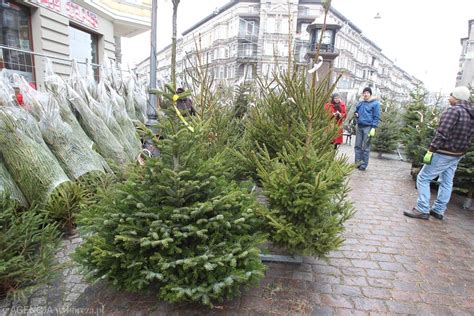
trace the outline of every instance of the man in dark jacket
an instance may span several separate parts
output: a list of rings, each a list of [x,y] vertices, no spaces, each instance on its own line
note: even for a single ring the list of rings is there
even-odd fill
[[[191,115],[195,115],[196,113],[195,109],[194,109],[192,100],[190,98],[186,97],[185,98],[181,98],[177,101],[176,106],[184,116]],[[182,88],[178,88],[176,92],[179,94],[184,92],[185,90]]]
[[[437,219],[442,220],[451,196],[454,175],[458,164],[468,149],[474,135],[474,106],[468,101],[470,98],[470,92],[468,88],[460,86],[454,89],[448,100],[451,106],[442,114],[440,121],[439,126],[427,152],[423,159],[424,165],[417,177],[418,198],[416,207],[409,211],[405,211],[404,215],[409,217],[428,220],[430,215]],[[439,176],[440,183],[437,198],[430,209],[430,181]]]
[[[363,88],[363,100],[356,105],[355,116],[357,119],[357,127],[355,147],[355,162],[359,170],[365,171],[368,165],[370,152],[370,138],[375,136],[375,129],[378,125],[380,121],[381,111],[381,107],[379,101],[373,98],[372,97],[372,91],[370,87]]]

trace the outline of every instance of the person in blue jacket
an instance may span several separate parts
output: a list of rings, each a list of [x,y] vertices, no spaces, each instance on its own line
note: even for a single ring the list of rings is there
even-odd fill
[[[381,113],[381,107],[379,101],[373,98],[372,97],[372,91],[370,87],[363,88],[363,92],[362,95],[364,99],[357,104],[355,112],[355,116],[357,119],[357,127],[355,147],[355,161],[357,168],[361,171],[365,171],[368,166],[369,159],[371,138],[375,136],[375,129],[377,128],[380,121]]]

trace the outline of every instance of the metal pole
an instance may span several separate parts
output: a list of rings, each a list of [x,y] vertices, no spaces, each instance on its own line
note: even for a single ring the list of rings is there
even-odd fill
[[[151,31],[151,40],[150,63],[150,80],[149,87],[150,91],[156,90],[156,81],[157,59],[156,53],[157,35],[157,0],[152,0]],[[148,117],[147,125],[150,126],[157,124],[157,110],[156,106],[157,102],[157,97],[155,93],[150,93],[149,97],[149,101],[147,111],[147,119]]]

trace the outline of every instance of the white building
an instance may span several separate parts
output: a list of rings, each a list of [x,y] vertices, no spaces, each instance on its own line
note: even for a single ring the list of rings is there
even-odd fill
[[[464,85],[465,86],[470,86],[474,87],[474,19],[470,19],[468,23],[468,37],[461,39],[462,50],[459,62],[459,71],[457,75],[456,82],[456,86]]]
[[[8,73],[19,73],[29,80],[33,86],[41,86],[44,78],[44,56],[50,57],[55,71],[66,76],[70,74],[70,59],[75,58],[80,62],[88,61],[95,64],[100,64],[108,57],[114,59],[120,59],[120,38],[133,36],[150,29],[151,0],[125,0],[121,1],[103,0],[0,0],[0,69],[7,69]]]
[[[297,63],[303,65],[309,63],[305,58],[311,37],[305,28],[315,20],[323,15],[322,0],[232,0],[184,32],[177,45],[177,71],[180,78],[196,63],[196,52],[199,51],[202,63],[208,65],[216,81],[229,84],[254,79],[256,74],[268,76],[279,66],[280,70],[286,69],[288,62],[289,47],[292,47],[292,56]],[[336,36],[335,48],[341,53],[334,63],[336,74],[343,74],[337,88],[348,98],[354,97],[366,86],[372,86],[377,94],[403,98],[407,97],[410,90],[421,82],[398,67],[382,53],[381,49],[363,35],[362,31],[335,9],[331,7],[328,18],[341,26]],[[171,46],[168,46],[159,52],[157,58],[158,77],[165,81],[169,80],[170,74]],[[145,60],[137,66],[139,72],[148,73],[149,61]],[[292,43],[290,46],[290,34]]]

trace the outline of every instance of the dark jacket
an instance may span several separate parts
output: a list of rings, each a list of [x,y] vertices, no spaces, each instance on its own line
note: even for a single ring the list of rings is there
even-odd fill
[[[189,115],[187,114],[193,115],[197,114],[196,113],[195,109],[194,109],[192,101],[188,98],[183,98],[185,99],[179,99],[176,104],[176,106],[184,116]]]
[[[381,115],[381,107],[379,101],[376,99],[372,99],[367,101],[361,101],[357,104],[355,113],[357,114],[357,122],[359,126],[366,126],[377,127],[380,121]]]
[[[451,106],[442,114],[438,128],[430,146],[430,151],[453,156],[461,156],[466,153],[474,136],[474,106],[467,101],[459,101],[455,105]]]

